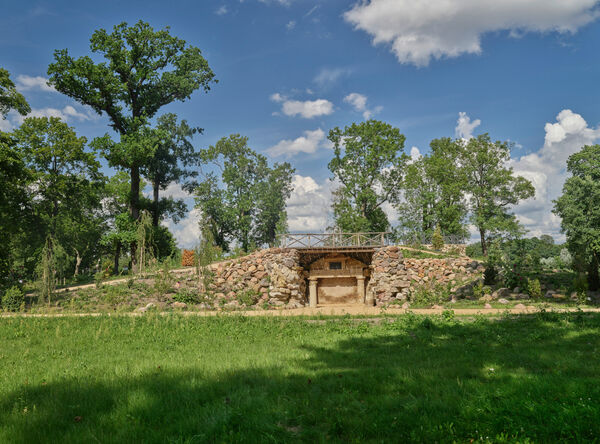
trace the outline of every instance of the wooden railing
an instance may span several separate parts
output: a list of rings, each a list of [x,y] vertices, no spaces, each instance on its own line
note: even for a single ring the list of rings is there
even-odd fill
[[[341,248],[345,247],[368,248],[382,247],[387,245],[387,238],[388,232],[364,232],[362,233],[309,233],[285,234],[279,236],[279,245],[284,248],[308,249],[313,248]]]

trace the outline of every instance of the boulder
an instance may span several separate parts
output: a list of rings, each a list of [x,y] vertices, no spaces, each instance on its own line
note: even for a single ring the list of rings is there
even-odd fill
[[[525,310],[528,308],[523,304],[520,303],[516,305],[512,308],[516,309]]]
[[[487,302],[484,306],[485,309],[492,309],[493,307],[488,303]]]
[[[187,304],[183,302],[177,301],[173,303],[172,306],[174,308],[184,309],[187,308]]]
[[[492,297],[495,299],[501,298],[505,298],[510,297],[511,292],[510,289],[506,288],[501,288],[492,293]]]
[[[499,300],[498,298],[498,302],[502,304],[508,304],[509,302],[508,300],[504,298],[500,298]]]

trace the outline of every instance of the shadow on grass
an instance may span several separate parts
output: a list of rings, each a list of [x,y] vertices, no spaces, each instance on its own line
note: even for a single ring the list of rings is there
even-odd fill
[[[433,320],[414,316],[375,326],[341,320],[317,327],[345,336],[333,346],[298,346],[298,357],[285,365],[208,375],[199,369],[165,370],[158,367],[135,377],[107,376],[102,382],[92,381],[85,374],[48,385],[24,386],[0,401],[0,436],[13,442],[301,442],[400,441],[440,442],[480,440],[509,441],[531,439],[535,441],[594,441],[600,436],[600,388],[598,382],[600,316],[544,314],[470,323]]]

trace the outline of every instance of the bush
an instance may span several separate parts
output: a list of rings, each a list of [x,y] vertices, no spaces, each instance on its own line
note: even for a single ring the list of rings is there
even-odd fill
[[[498,272],[494,266],[490,266],[488,265],[485,269],[483,274],[484,282],[485,285],[494,285],[498,276]]]
[[[195,252],[192,250],[185,250],[184,248],[183,252],[181,265],[185,267],[190,266],[194,266],[195,264]]]
[[[574,279],[572,285],[572,290],[576,292],[578,296],[578,300],[583,298],[584,300],[587,295],[588,286],[587,277],[585,273],[578,273]]]
[[[259,294],[255,291],[250,289],[246,289],[241,291],[236,294],[236,299],[241,305],[250,306],[254,305],[258,302],[259,298]]]
[[[541,287],[540,283],[538,279],[528,279],[527,286],[527,290],[531,298],[538,299],[542,297]]]
[[[444,241],[442,233],[439,225],[437,226],[436,226],[435,230],[432,236],[432,246],[434,250],[442,250],[444,246]]]
[[[199,302],[200,300],[198,294],[188,289],[182,289],[172,297],[176,301],[188,304],[194,304]]]
[[[408,298],[410,302],[416,305],[427,305],[440,304],[445,302],[449,300],[449,295],[447,289],[442,287],[434,288],[422,286],[418,287],[411,292]]]
[[[102,262],[102,274],[104,278],[110,277],[110,276],[114,274],[114,262],[110,259],[104,259]]]
[[[23,293],[18,286],[14,286],[9,288],[2,297],[1,303],[3,310],[14,312],[19,311],[24,304],[25,301]]]

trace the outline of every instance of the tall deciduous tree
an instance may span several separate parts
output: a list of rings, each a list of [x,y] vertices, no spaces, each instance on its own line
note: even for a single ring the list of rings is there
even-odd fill
[[[328,165],[334,176],[342,185],[335,193],[333,207],[336,226],[345,231],[385,231],[389,226],[389,222],[381,206],[396,199],[402,182],[402,172],[408,156],[403,152],[405,138],[398,129],[386,123],[374,120],[370,120],[359,124],[354,123],[343,130],[337,127],[329,132],[328,139],[334,144],[334,157]]]
[[[405,237],[423,239],[430,239],[436,226],[440,227],[441,232],[445,235],[453,235],[461,238],[466,235],[465,222],[467,213],[466,200],[464,196],[465,178],[459,160],[462,144],[449,138],[433,139],[430,145],[431,153],[414,160],[406,167],[402,189],[402,196],[397,206],[399,213],[399,230]]]
[[[174,209],[177,205],[185,207],[184,203],[166,199],[161,200],[159,194],[161,189],[164,190],[171,182],[180,183],[196,177],[198,173],[189,167],[198,165],[200,160],[199,153],[195,151],[190,139],[197,133],[202,134],[202,129],[189,126],[185,119],[178,123],[176,114],[169,113],[159,117],[155,128],[156,142],[156,151],[145,167],[145,176],[151,184],[153,189],[153,199],[152,212],[153,226],[157,227],[163,212]],[[184,183],[183,187],[189,190],[193,189],[194,183]]]
[[[584,146],[581,151],[570,156],[567,163],[567,169],[573,175],[564,183],[562,196],[555,201],[554,212],[562,218],[562,230],[566,234],[568,248],[575,258],[584,261],[587,265],[588,286],[590,290],[598,290],[600,286],[599,266],[600,262],[600,144],[591,146]]]
[[[480,234],[482,253],[487,256],[488,237],[493,234],[510,233],[515,234],[520,231],[520,226],[514,215],[508,211],[510,206],[516,204],[520,201],[534,196],[535,190],[530,181],[514,174],[512,168],[507,165],[510,158],[510,144],[506,142],[492,141],[488,134],[483,134],[464,142],[461,150],[460,159],[461,167],[465,175],[466,184],[465,191],[470,194],[469,202],[472,222],[477,228]]]
[[[201,210],[205,230],[209,229],[216,244],[227,252],[231,242],[237,242],[244,251],[248,251],[251,245],[270,244],[274,242],[277,230],[285,220],[285,202],[291,192],[291,177],[294,171],[288,163],[275,164],[273,168],[268,167],[266,158],[250,149],[247,144],[247,138],[239,135],[232,135],[220,140],[215,144],[202,152],[203,161],[214,165],[221,172],[221,180],[213,173],[208,173],[205,179],[196,190],[196,207]]]
[[[30,180],[30,175],[20,155],[14,148],[15,141],[11,134],[0,131],[0,238],[8,241],[16,233],[20,231],[23,227],[22,221],[29,206],[29,195],[27,185]],[[24,97],[17,91],[8,73],[5,69],[0,68],[0,118],[5,120],[7,113],[13,110],[22,115],[29,113],[30,108]],[[11,251],[10,244],[5,244],[0,250],[0,287],[9,283],[8,278],[11,266]]]
[[[94,32],[90,41],[90,50],[104,57],[106,62],[95,63],[88,55],[76,59],[71,57],[66,49],[54,51],[55,60],[48,68],[49,82],[59,91],[92,108],[99,114],[106,113],[111,122],[111,127],[122,137],[118,143],[112,143],[106,139],[97,145],[104,153],[111,165],[129,170],[131,176],[130,211],[133,218],[137,220],[140,211],[139,198],[140,171],[153,157],[156,146],[148,143],[148,134],[139,134],[160,108],[174,101],[187,100],[195,90],[202,88],[207,92],[214,77],[213,72],[197,47],[187,45],[185,41],[171,35],[169,28],[156,31],[147,23],[140,21],[132,27],[122,23],[114,27],[112,34],[101,28]]]

